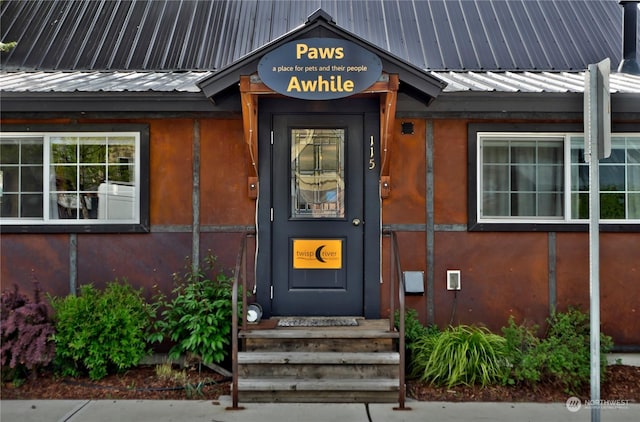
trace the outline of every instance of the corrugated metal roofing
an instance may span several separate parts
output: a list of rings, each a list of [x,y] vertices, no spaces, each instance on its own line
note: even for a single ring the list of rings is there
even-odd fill
[[[191,71],[183,72],[30,72],[19,71],[15,72],[2,72],[0,79],[0,91],[7,92],[43,93],[51,92],[201,92],[195,82],[212,74],[211,72]],[[436,72],[430,74],[448,84],[443,92],[469,92],[582,93],[584,85],[584,72]],[[610,93],[623,93],[640,94],[640,76],[612,72],[610,76]]]
[[[2,54],[2,68],[6,70],[136,70],[141,71],[214,70],[222,68],[301,25],[316,9],[321,8],[331,15],[339,26],[423,69],[438,71],[455,70],[488,71],[532,70],[568,71],[585,69],[588,64],[610,57],[614,66],[622,59],[622,7],[614,0],[300,0],[94,0],[19,1],[6,0],[0,2],[1,38],[4,42],[18,41],[17,48]]]

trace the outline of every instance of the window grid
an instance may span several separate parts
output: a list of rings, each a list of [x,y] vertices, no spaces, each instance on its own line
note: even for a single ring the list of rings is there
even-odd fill
[[[477,153],[478,203],[478,222],[540,222],[540,220],[552,222],[564,221],[573,222],[583,221],[589,218],[588,198],[589,194],[589,178],[588,163],[584,163],[584,138],[582,134],[568,133],[558,133],[548,134],[540,133],[516,134],[479,132]],[[540,201],[535,201],[535,206],[529,208],[529,215],[515,215],[512,200],[514,191],[520,194],[534,194],[523,185],[514,187],[512,178],[513,145],[519,143],[523,145],[531,143],[547,142],[553,139],[562,143],[563,156],[557,164],[559,168],[555,174],[562,174],[564,179],[559,189],[561,193],[557,198],[557,204],[561,212],[557,217],[540,215]],[[612,157],[600,161],[601,217],[604,223],[635,222],[640,219],[640,134],[613,134],[612,139]],[[501,165],[510,167],[507,190],[491,189],[486,167],[498,164],[486,159],[485,148],[493,142],[504,145],[509,151],[508,160]],[[504,199],[509,199],[508,206],[502,205],[502,214],[496,213],[492,215],[486,212],[486,203],[492,194],[505,194]],[[536,183],[541,181],[539,169],[539,154],[536,152]],[[536,190],[536,196],[546,191]]]
[[[40,165],[41,189],[38,193],[39,199],[39,216],[28,221],[19,214],[11,215],[2,214],[2,224],[139,224],[140,216],[140,189],[138,182],[140,175],[140,134],[136,132],[108,133],[90,133],[72,133],[38,134],[37,138],[41,146]],[[25,137],[25,134],[2,134],[2,145],[4,149],[15,138]],[[27,194],[33,192],[24,191],[19,194]],[[29,134],[30,138],[34,138],[34,134]],[[57,151],[58,146],[64,147]]]

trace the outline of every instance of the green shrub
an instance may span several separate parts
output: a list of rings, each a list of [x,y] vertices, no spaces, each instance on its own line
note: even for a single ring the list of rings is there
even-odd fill
[[[96,380],[102,378],[113,371],[121,371],[137,364],[148,352],[146,338],[155,312],[142,296],[142,290],[134,290],[126,280],[121,281],[117,280],[108,283],[104,291],[100,291],[90,284],[81,286],[79,296],[70,295],[63,298],[52,298],[52,304],[55,311],[56,331],[54,338],[56,345],[56,363],[60,372],[64,375],[78,376],[81,372],[87,371],[90,378]]]
[[[503,336],[506,340],[505,347],[506,357],[510,365],[511,370],[505,373],[504,383],[509,384],[524,383],[533,384],[539,381],[541,377],[541,357],[537,351],[541,340],[536,335],[539,327],[536,325],[516,324],[512,315],[510,316],[507,326],[502,328]]]
[[[217,258],[209,253],[200,269],[194,272],[188,262],[184,274],[174,273],[175,287],[172,292],[173,298],[169,300],[162,294],[157,295],[155,306],[161,310],[162,318],[156,323],[157,333],[152,340],[161,342],[166,336],[175,343],[169,351],[169,358],[174,360],[187,353],[195,355],[204,363],[221,363],[229,352],[228,347],[231,343],[232,305],[231,295],[233,278],[227,276],[217,268]]]
[[[461,325],[449,328],[436,335],[425,336],[416,342],[412,350],[413,354],[411,369],[411,374],[423,381],[428,381],[437,385],[445,385],[449,387],[461,384],[469,385],[478,384],[485,386],[502,380],[507,369],[505,354],[505,339],[498,335],[491,333],[487,328]]]
[[[504,382],[512,384],[520,382],[531,384],[542,382],[561,384],[567,394],[578,395],[589,384],[590,376],[590,336],[589,315],[571,307],[566,313],[554,313],[547,319],[548,327],[546,335],[542,340],[535,337],[536,326],[530,327],[516,325],[512,317],[509,319],[508,326],[503,328],[503,333],[507,342],[507,357],[510,363],[511,369],[510,373],[505,377]],[[601,333],[601,375],[604,376],[606,369],[606,353],[612,348],[612,339]]]
[[[412,308],[405,308],[405,343],[407,348],[410,348],[412,344],[424,336],[431,334],[438,333],[440,329],[435,325],[425,326],[419,321],[417,311]],[[399,330],[399,310],[396,310],[394,314],[395,327]]]
[[[563,385],[566,393],[571,394],[579,394],[584,387],[590,383],[590,330],[589,315],[575,308],[570,308],[566,313],[555,313],[547,320],[549,325],[547,335],[536,349],[536,353],[540,355],[543,362],[542,371],[552,382],[557,382]],[[601,334],[600,341],[601,375],[604,376],[606,369],[606,354],[613,345],[611,337]]]

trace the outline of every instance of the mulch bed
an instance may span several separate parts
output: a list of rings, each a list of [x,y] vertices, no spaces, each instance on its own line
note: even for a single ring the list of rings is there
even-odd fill
[[[17,386],[12,383],[3,383],[0,392],[0,399],[122,399],[177,400],[193,399],[200,400],[218,400],[220,395],[230,395],[230,380],[206,367],[199,371],[195,368],[186,369],[190,388],[163,380],[157,375],[155,366],[140,366],[116,375],[110,375],[98,381],[92,381],[85,377],[76,378],[56,377],[50,372],[43,372],[35,379],[26,380],[22,385]],[[482,388],[478,386],[437,387],[409,379],[407,383],[407,396],[422,401],[440,401],[459,402],[468,401],[545,402],[565,402],[569,396],[560,386],[542,383],[534,387],[524,385],[510,386],[491,386]],[[609,367],[606,378],[601,385],[601,400],[626,400],[632,403],[640,403],[640,367],[615,365]],[[588,387],[580,398],[584,400],[589,399]]]

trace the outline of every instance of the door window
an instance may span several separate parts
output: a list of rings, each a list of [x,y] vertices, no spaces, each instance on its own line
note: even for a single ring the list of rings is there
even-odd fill
[[[345,214],[344,191],[344,152],[345,130],[336,128],[322,129],[297,128],[291,130],[291,174],[290,178],[292,202],[291,218],[344,218]]]

